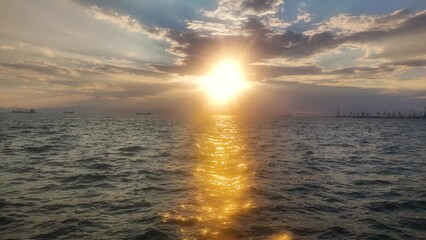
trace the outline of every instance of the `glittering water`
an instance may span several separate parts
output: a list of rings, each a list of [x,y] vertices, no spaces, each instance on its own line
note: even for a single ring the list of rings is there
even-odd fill
[[[38,114],[0,114],[0,239],[283,239],[426,239],[426,120],[394,119],[272,118],[249,119],[227,116],[213,116],[200,119],[146,116],[103,117],[47,115]]]

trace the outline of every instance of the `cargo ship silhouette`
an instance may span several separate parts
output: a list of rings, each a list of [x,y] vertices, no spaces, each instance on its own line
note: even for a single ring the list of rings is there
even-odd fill
[[[12,113],[36,113],[35,109],[27,109],[21,110],[20,108],[17,110],[13,110]]]

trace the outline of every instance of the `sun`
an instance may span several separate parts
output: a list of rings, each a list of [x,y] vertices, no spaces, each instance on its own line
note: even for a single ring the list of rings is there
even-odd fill
[[[211,71],[208,76],[204,77],[202,82],[202,86],[213,102],[218,103],[224,103],[228,102],[237,96],[241,92],[249,87],[249,85],[244,76],[240,65],[236,60],[226,59],[219,62]]]

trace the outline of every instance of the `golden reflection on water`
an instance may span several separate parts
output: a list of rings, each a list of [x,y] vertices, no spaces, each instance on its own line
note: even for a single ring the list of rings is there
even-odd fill
[[[189,197],[187,201],[176,208],[170,213],[163,214],[163,221],[175,224],[180,227],[180,235],[182,239],[239,239],[243,236],[247,237],[241,230],[244,226],[239,225],[237,217],[240,216],[239,221],[243,218],[247,219],[249,215],[244,215],[252,208],[254,208],[254,203],[247,192],[251,186],[254,173],[252,159],[248,159],[246,152],[244,138],[239,127],[238,118],[230,116],[214,116],[206,123],[204,131],[197,141],[197,161],[193,170],[193,177],[190,183],[196,189],[194,195]],[[292,240],[291,234],[281,233],[266,238],[276,240]]]
[[[250,185],[251,173],[251,167],[248,160],[245,155],[245,146],[234,117],[228,116],[218,116],[212,120],[211,127],[199,142],[198,147],[200,155],[199,162],[194,171],[195,179],[198,189],[196,199],[199,206],[197,213],[198,218],[205,223],[201,231],[201,235],[213,237],[216,235],[221,239],[230,237],[219,230],[228,227],[227,225],[232,225],[233,217],[238,213],[245,211],[253,206],[251,199],[247,195],[247,191]]]
[[[235,118],[231,116],[215,116],[210,119],[204,133],[202,133],[197,141],[197,162],[193,170],[193,184],[196,190],[194,196],[192,196],[187,204],[182,204],[173,214],[163,214],[163,220],[177,222],[181,227],[181,238],[186,239],[237,239],[235,231],[228,231],[233,228],[234,218],[237,214],[242,213],[253,207],[253,202],[248,196],[247,192],[250,185],[250,181],[252,174],[251,166],[249,161],[245,155],[245,146]]]
[[[281,234],[277,234],[269,238],[271,240],[291,240],[293,239],[291,234],[289,233],[279,233]]]

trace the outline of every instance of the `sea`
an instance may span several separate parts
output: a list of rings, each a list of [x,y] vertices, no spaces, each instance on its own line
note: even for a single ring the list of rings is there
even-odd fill
[[[0,113],[0,239],[233,239],[264,239],[279,240],[302,239],[426,239],[426,119],[355,119],[351,118],[263,116],[250,117],[219,115],[190,117],[159,115],[138,115],[30,114]]]

